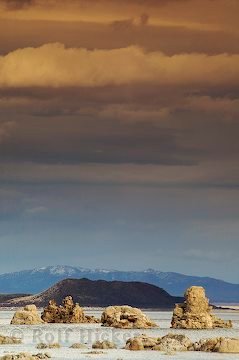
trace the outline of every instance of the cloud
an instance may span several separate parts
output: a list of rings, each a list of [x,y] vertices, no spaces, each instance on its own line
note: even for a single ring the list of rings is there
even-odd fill
[[[37,48],[31,48],[19,49],[8,54],[0,57],[0,87],[68,87],[72,86],[95,87],[110,85],[139,84],[149,83],[163,86],[167,85],[186,86],[200,86],[237,85],[239,81],[239,55],[230,55],[225,54],[210,56],[203,54],[184,54],[168,56],[160,52],[146,52],[141,48],[134,46],[119,49],[107,50],[88,50],[81,48],[65,48],[62,43],[47,44]]]
[[[137,27],[143,27],[147,25],[148,25],[149,19],[149,15],[146,13],[142,13],[139,17],[135,17],[128,19],[123,20],[119,20],[112,22],[111,26],[113,30],[119,31],[127,29],[131,29],[136,26]]]
[[[231,99],[227,97],[223,98],[215,98],[208,96],[201,96],[195,97],[197,96],[193,97],[189,97],[184,107],[195,111],[200,111],[206,113],[216,114],[227,118],[239,115],[239,100],[238,98],[234,99]],[[237,116],[235,120],[238,120]]]
[[[170,111],[171,109],[167,107],[163,107],[155,109],[144,109],[137,107],[117,105],[113,105],[104,108],[99,111],[99,116],[102,118],[111,118],[115,119],[119,121],[124,121],[130,123],[139,122],[148,123],[164,121],[168,119],[170,115]]]
[[[1,6],[1,2],[5,5],[8,10],[18,10],[26,8],[31,6],[35,4],[35,1],[33,0],[1,0],[0,3]]]
[[[48,210],[48,208],[44,206],[36,206],[38,207],[28,208],[26,209],[25,212],[26,215],[34,216],[34,215],[38,216],[47,212]]]
[[[183,258],[194,261],[205,262],[209,261],[210,262],[219,262],[226,261],[230,262],[233,261],[234,257],[234,251],[232,250],[226,250],[222,252],[207,249],[205,252],[205,249],[200,249],[196,248],[194,249],[189,249],[184,251],[183,254]]]
[[[49,2],[51,6],[52,5],[57,6],[58,2],[58,0],[50,0],[52,1],[46,0],[0,0],[0,3],[4,3],[7,7],[8,6],[12,4],[16,6],[17,7],[26,6],[24,5],[32,6],[36,5],[45,7],[49,6]],[[175,2],[186,2],[190,0],[122,0],[121,2],[125,4],[136,5],[158,6],[167,4]],[[110,0],[91,0],[91,4],[89,5],[89,4],[88,0],[63,0],[62,3],[73,5],[85,6],[89,7],[89,6],[94,6],[98,4],[109,4],[115,1]]]
[[[238,113],[239,103],[234,93],[220,98],[214,95],[208,96],[196,96],[196,91],[190,96],[190,89],[179,89],[145,85],[143,86],[125,86],[85,88],[61,88],[57,89],[35,88],[10,88],[1,90],[3,97],[0,101],[0,118],[15,121],[15,126],[11,129],[10,136],[4,138],[0,153],[0,161],[7,161],[18,162],[31,161],[39,163],[59,163],[71,164],[92,162],[97,163],[127,163],[176,164],[181,165],[196,164],[209,160],[231,161],[238,158],[239,145],[237,135],[239,130]],[[206,89],[206,93],[210,93],[210,89]]]
[[[194,187],[209,188],[238,189],[239,174],[237,162],[221,162],[209,162],[197,165],[185,166],[160,165],[118,164],[78,164],[74,165],[66,164],[35,164],[30,162],[6,164],[0,162],[0,182],[7,183],[29,183],[42,184],[46,183],[63,184],[109,184],[147,186],[163,187],[167,188],[180,187],[190,188]]]
[[[4,141],[6,137],[7,138],[10,134],[11,130],[15,125],[15,122],[13,121],[6,121],[1,123],[0,124],[0,143]]]
[[[134,0],[124,0],[120,1],[114,0],[51,0],[37,0],[33,1],[29,0],[0,0],[0,9],[2,13],[0,17],[4,19],[33,20],[45,20],[70,22],[74,21],[95,22],[103,24],[109,24],[115,21],[122,21],[127,18],[131,19],[146,13],[150,15],[150,24],[158,26],[179,26],[191,29],[197,29],[201,31],[206,31],[224,30],[227,32],[234,32],[238,34],[238,23],[237,14],[239,9],[237,0],[200,0],[146,0],[142,1]],[[11,4],[6,9],[6,4]]]
[[[100,117],[118,119],[118,121],[123,120],[129,122],[147,122],[148,124],[153,123],[160,123],[172,120],[172,118],[176,113],[181,111],[188,112],[194,112],[217,116],[217,118],[226,122],[229,119],[235,122],[238,122],[239,108],[239,98],[232,99],[228,97],[193,96],[179,96],[175,99],[172,95],[169,94],[168,99],[168,104],[163,104],[162,98],[155,106],[147,106],[143,107],[143,104],[131,104],[127,105],[123,104],[112,104],[96,110],[99,116]]]

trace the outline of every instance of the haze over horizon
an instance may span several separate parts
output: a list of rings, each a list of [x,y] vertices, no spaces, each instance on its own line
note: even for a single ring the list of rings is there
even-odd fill
[[[119,270],[137,270],[151,268],[193,275],[214,277],[239,284],[238,254],[239,250],[239,49],[238,0],[232,0],[96,0],[50,0],[0,0],[0,238],[1,250],[0,273],[16,271],[50,265],[65,264],[90,268],[113,268]]]

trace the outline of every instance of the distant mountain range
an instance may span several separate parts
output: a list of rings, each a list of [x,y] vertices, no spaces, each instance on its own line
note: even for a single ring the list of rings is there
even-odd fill
[[[212,302],[239,303],[239,284],[234,284],[208,277],[203,277],[189,276],[172,272],[163,272],[150,269],[143,271],[124,271],[97,269],[92,270],[79,267],[65,266],[50,266],[31,270],[27,270],[0,275],[0,293],[22,293],[35,294],[47,289],[59,281],[68,278],[72,278],[76,279],[85,278],[92,280],[121,281],[138,281],[155,285],[166,290],[170,294],[176,296],[182,296],[188,287],[194,285],[203,286],[206,290],[208,296]]]
[[[129,305],[142,308],[170,309],[174,307],[175,303],[182,302],[182,298],[171,296],[164,290],[156,286],[140,282],[133,282],[111,281],[100,280],[94,281],[86,279],[66,279],[59,282],[40,294],[17,298],[6,301],[4,305],[13,306],[23,306],[30,303],[40,307],[48,304],[49,300],[54,299],[60,304],[64,298],[70,294],[76,302],[79,302],[81,306],[102,307],[113,305]]]

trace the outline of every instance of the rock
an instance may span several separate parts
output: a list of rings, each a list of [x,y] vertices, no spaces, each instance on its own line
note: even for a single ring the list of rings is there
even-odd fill
[[[52,343],[48,344],[44,343],[40,343],[35,347],[38,349],[45,349],[49,348],[47,349],[59,348],[61,347],[59,343]]]
[[[217,343],[218,345],[219,338],[215,338],[213,339],[203,339],[199,341],[194,343],[191,349],[192,350],[197,351],[210,352],[214,352],[216,349]]]
[[[130,350],[136,351],[145,350],[152,350],[156,348],[159,344],[159,339],[157,338],[149,337],[145,335],[141,335],[133,338],[128,339],[126,343],[125,349]]]
[[[84,320],[85,323],[100,323],[101,321],[93,316],[85,315]]]
[[[108,326],[118,328],[123,328],[127,329],[136,328],[141,328],[145,329],[150,328],[158,326],[151,320],[139,309],[128,306],[110,306],[105,309],[106,310],[102,313],[101,320],[103,326]]]
[[[79,305],[78,303],[74,303],[74,302],[71,296],[67,296],[63,301],[63,305],[58,306],[54,300],[50,300],[48,306],[44,308],[43,315],[42,313],[42,318],[45,322],[50,323],[96,323],[100,321],[95,318],[96,317],[90,316],[86,316],[83,311],[83,310]]]
[[[201,329],[224,328],[231,328],[232,326],[231,321],[224,321],[211,314],[212,308],[209,304],[209,300],[205,297],[205,291],[203,287],[193,286],[186,290],[185,297],[185,302],[182,304],[177,304],[174,310],[171,325],[172,328],[191,329]]]
[[[22,343],[21,339],[14,337],[12,337],[0,335],[0,345],[13,344],[18,344]]]
[[[239,353],[239,339],[230,338],[226,338],[220,337],[221,338],[206,339],[200,340],[200,341],[193,344],[193,350],[198,351],[210,352],[227,353]]]
[[[126,344],[125,349],[137,351],[138,350],[152,350],[163,351],[167,353],[173,353],[176,351],[187,351],[193,345],[190,339],[184,335],[171,334],[167,334],[161,338],[157,338],[149,337],[145,335],[138,336],[127,340]]]
[[[97,342],[93,343],[92,348],[95,349],[115,349],[117,348],[115,344],[112,342],[106,340],[104,341],[95,341]]]
[[[11,321],[11,324],[18,325],[35,325],[44,323],[44,322],[39,315],[37,309],[35,305],[26,305],[23,310],[17,310],[14,315]]]
[[[31,353],[27,353],[23,352],[25,353],[13,354],[8,354],[1,357],[0,358],[2,360],[32,360],[49,359],[51,357],[50,355],[46,353],[44,354],[40,353],[35,355],[29,354]]]
[[[239,339],[231,338],[221,338],[219,343],[217,352],[222,353],[239,353]]]
[[[125,349],[130,350],[138,351],[139,350],[156,350],[166,352],[166,354],[172,354],[176,352],[187,351],[200,351],[207,352],[230,353],[239,353],[239,339],[227,338],[220,337],[220,338],[207,339],[203,339],[197,342],[192,343],[190,339],[184,335],[180,334],[168,334],[160,338],[156,338],[150,337],[143,335],[128,339],[126,343]]]
[[[193,345],[190,339],[184,335],[176,334],[166,334],[168,335],[162,337],[159,342],[159,348],[158,350],[167,352],[168,353],[173,353],[177,351],[185,351],[189,350],[192,346]]]
[[[75,343],[71,345],[70,348],[77,349],[85,349],[88,347],[84,344],[79,343]]]
[[[139,337],[134,337],[136,338],[131,338],[127,340],[126,344],[125,349],[135,351],[139,351],[144,350],[144,347],[142,339]]]

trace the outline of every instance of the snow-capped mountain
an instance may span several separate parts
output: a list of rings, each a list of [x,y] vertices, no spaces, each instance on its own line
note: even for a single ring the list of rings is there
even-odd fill
[[[83,278],[87,278],[91,280],[104,280],[111,281],[115,280],[124,281],[140,281],[155,285],[164,289],[172,295],[178,296],[182,296],[186,288],[193,285],[204,286],[211,301],[216,302],[226,302],[224,303],[234,302],[239,303],[239,284],[233,284],[220,280],[207,277],[203,277],[189,276],[172,272],[163,272],[152,269],[148,269],[144,271],[122,271],[102,269],[91,269],[79,267],[67,266],[60,265],[58,266],[50,266],[10,273],[0,275],[0,293],[30,293],[28,294],[38,293],[48,288],[59,281],[68,278],[73,278],[78,279]]]
[[[62,265],[58,265],[56,266],[50,266],[46,267],[36,268],[32,270],[32,274],[41,273],[48,273],[52,275],[68,277],[70,277],[76,274],[78,274],[79,270],[81,272],[90,272],[91,270],[89,269],[77,267],[67,266]]]

